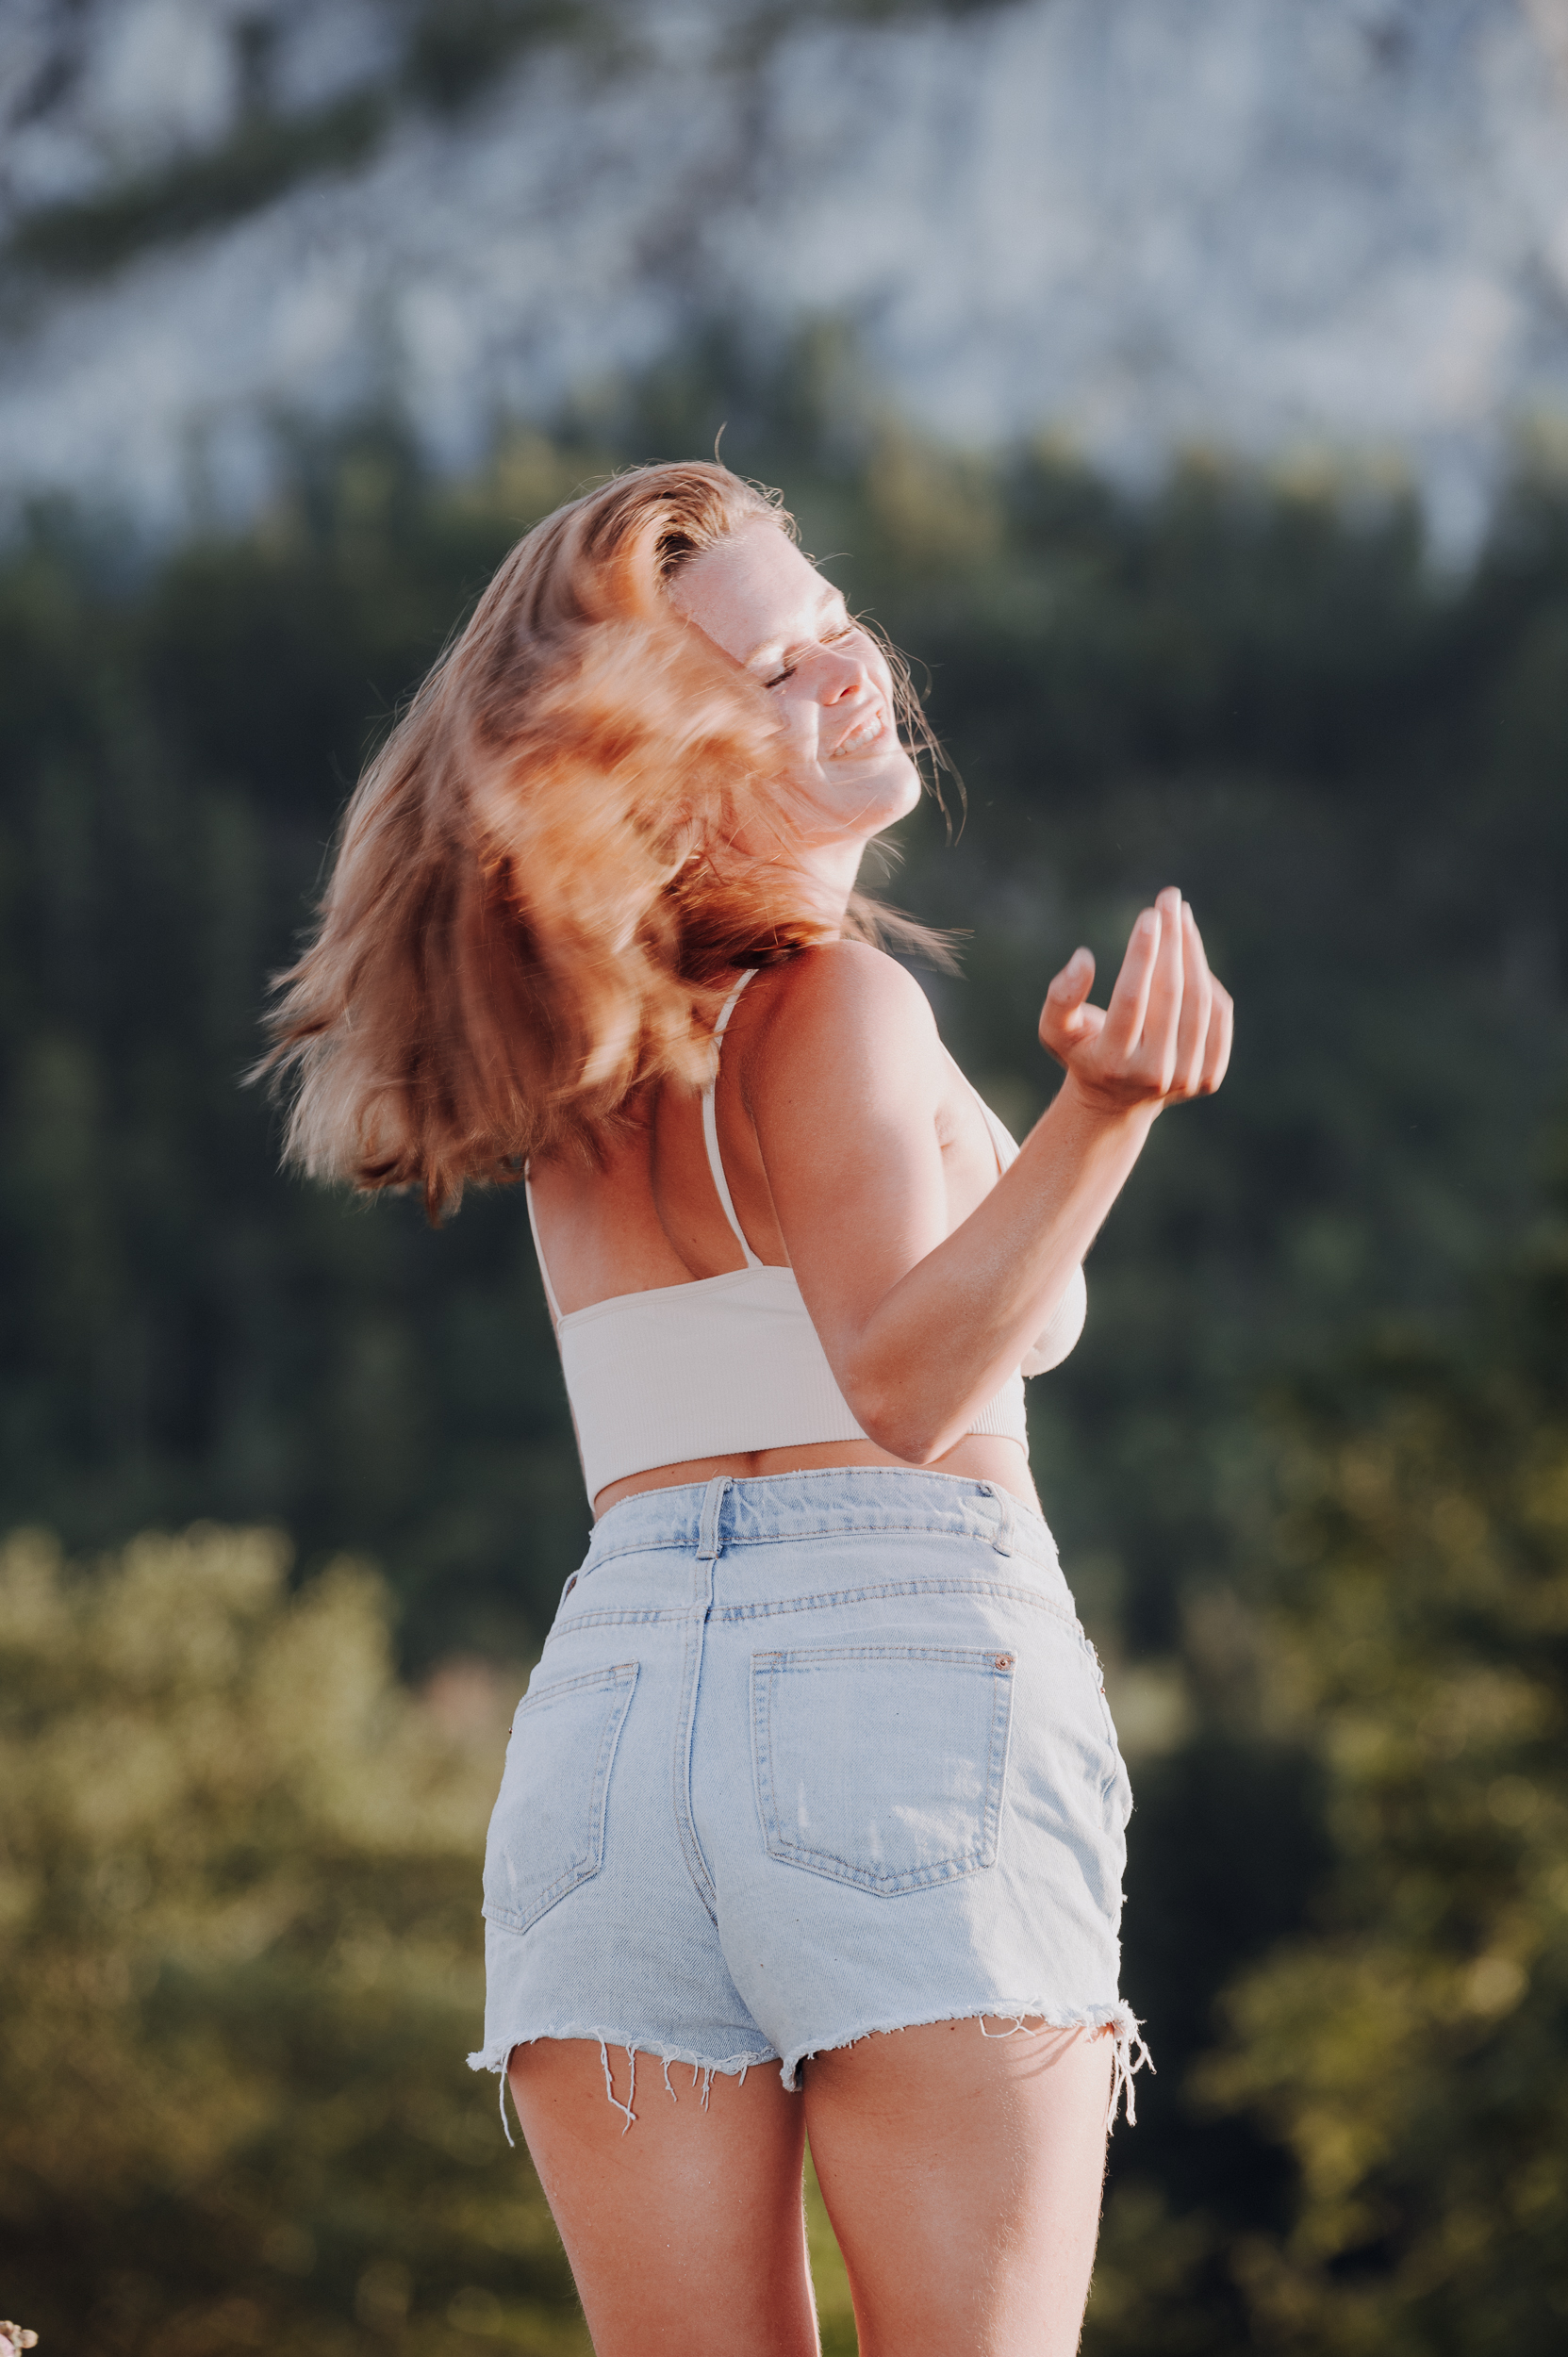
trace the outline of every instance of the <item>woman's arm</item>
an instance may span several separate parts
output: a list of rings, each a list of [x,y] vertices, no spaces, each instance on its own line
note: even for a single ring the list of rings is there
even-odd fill
[[[1139,918],[1107,1011],[1087,1004],[1094,960],[1081,949],[1050,986],[1040,1034],[1068,1077],[1008,1172],[949,1235],[940,1123],[949,1083],[934,1023],[918,985],[890,960],[850,944],[811,953],[781,973],[746,1061],[746,1089],[784,1238],[804,1298],[840,1388],[869,1438],[907,1462],[928,1463],[949,1450],[1017,1367],[1080,1265],[1164,1105],[1216,1089],[1230,1053],[1231,1002],[1209,974],[1192,913],[1171,890]]]

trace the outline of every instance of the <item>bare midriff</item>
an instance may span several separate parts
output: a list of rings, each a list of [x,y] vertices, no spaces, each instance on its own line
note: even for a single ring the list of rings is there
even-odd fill
[[[602,1488],[592,1502],[595,1520],[626,1498],[646,1492],[705,1482],[719,1475],[740,1479],[836,1468],[886,1467],[906,1471],[930,1471],[998,1485],[1037,1514],[1041,1509],[1023,1449],[1014,1441],[992,1434],[969,1434],[929,1465],[915,1467],[868,1442],[829,1442],[763,1449],[696,1459],[627,1475]]]

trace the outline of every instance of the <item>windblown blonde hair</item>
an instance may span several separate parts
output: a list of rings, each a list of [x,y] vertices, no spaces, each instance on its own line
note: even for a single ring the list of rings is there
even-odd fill
[[[701,1086],[711,1070],[710,1029],[734,966],[771,963],[825,935],[787,866],[729,849],[743,822],[755,828],[790,790],[775,713],[765,689],[677,612],[665,587],[683,564],[756,519],[794,531],[781,504],[716,463],[649,466],[622,475],[553,513],[519,542],[363,775],[347,809],[316,934],[297,964],[276,979],[272,1049],[259,1067],[293,1083],[285,1154],[313,1176],[367,1189],[419,1186],[433,1219],[458,1202],[466,1182],[514,1179],[530,1157],[595,1146],[636,1090],[662,1080]],[[856,896],[842,931],[933,948],[934,936]],[[903,720],[930,747],[903,667],[895,665]]]

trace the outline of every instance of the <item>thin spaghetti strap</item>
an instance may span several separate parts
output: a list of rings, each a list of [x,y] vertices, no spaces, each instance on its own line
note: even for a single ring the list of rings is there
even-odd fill
[[[562,1315],[551,1280],[540,1237],[528,1172],[524,1171],[524,1189],[530,1226],[548,1306],[553,1322],[558,1327]]]
[[[715,1026],[716,1063],[714,1076],[702,1095],[702,1123],[707,1158],[716,1191],[726,1218],[742,1249],[748,1268],[766,1266],[752,1250],[736,1215],[723,1165],[718,1138],[715,1099],[718,1047],[737,1000],[757,969],[745,970],[726,1001]]]
[[[722,1006],[712,1034],[716,1046],[722,1038],[738,999],[758,969],[745,969],[741,973],[734,988]]]

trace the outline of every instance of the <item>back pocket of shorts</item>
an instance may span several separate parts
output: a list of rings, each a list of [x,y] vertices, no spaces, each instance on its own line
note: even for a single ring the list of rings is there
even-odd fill
[[[574,1888],[597,1873],[602,1863],[609,1784],[616,1750],[637,1675],[636,1662],[531,1688],[516,1711],[503,1774],[487,1841],[483,1914],[494,1922],[522,1932]]]
[[[1014,1661],[1011,1654],[911,1646],[868,1646],[765,1653],[751,1656],[751,1722],[757,1796],[768,1854],[776,1859],[885,1896],[917,1890],[989,1867],[996,1861],[1009,1741]]]

